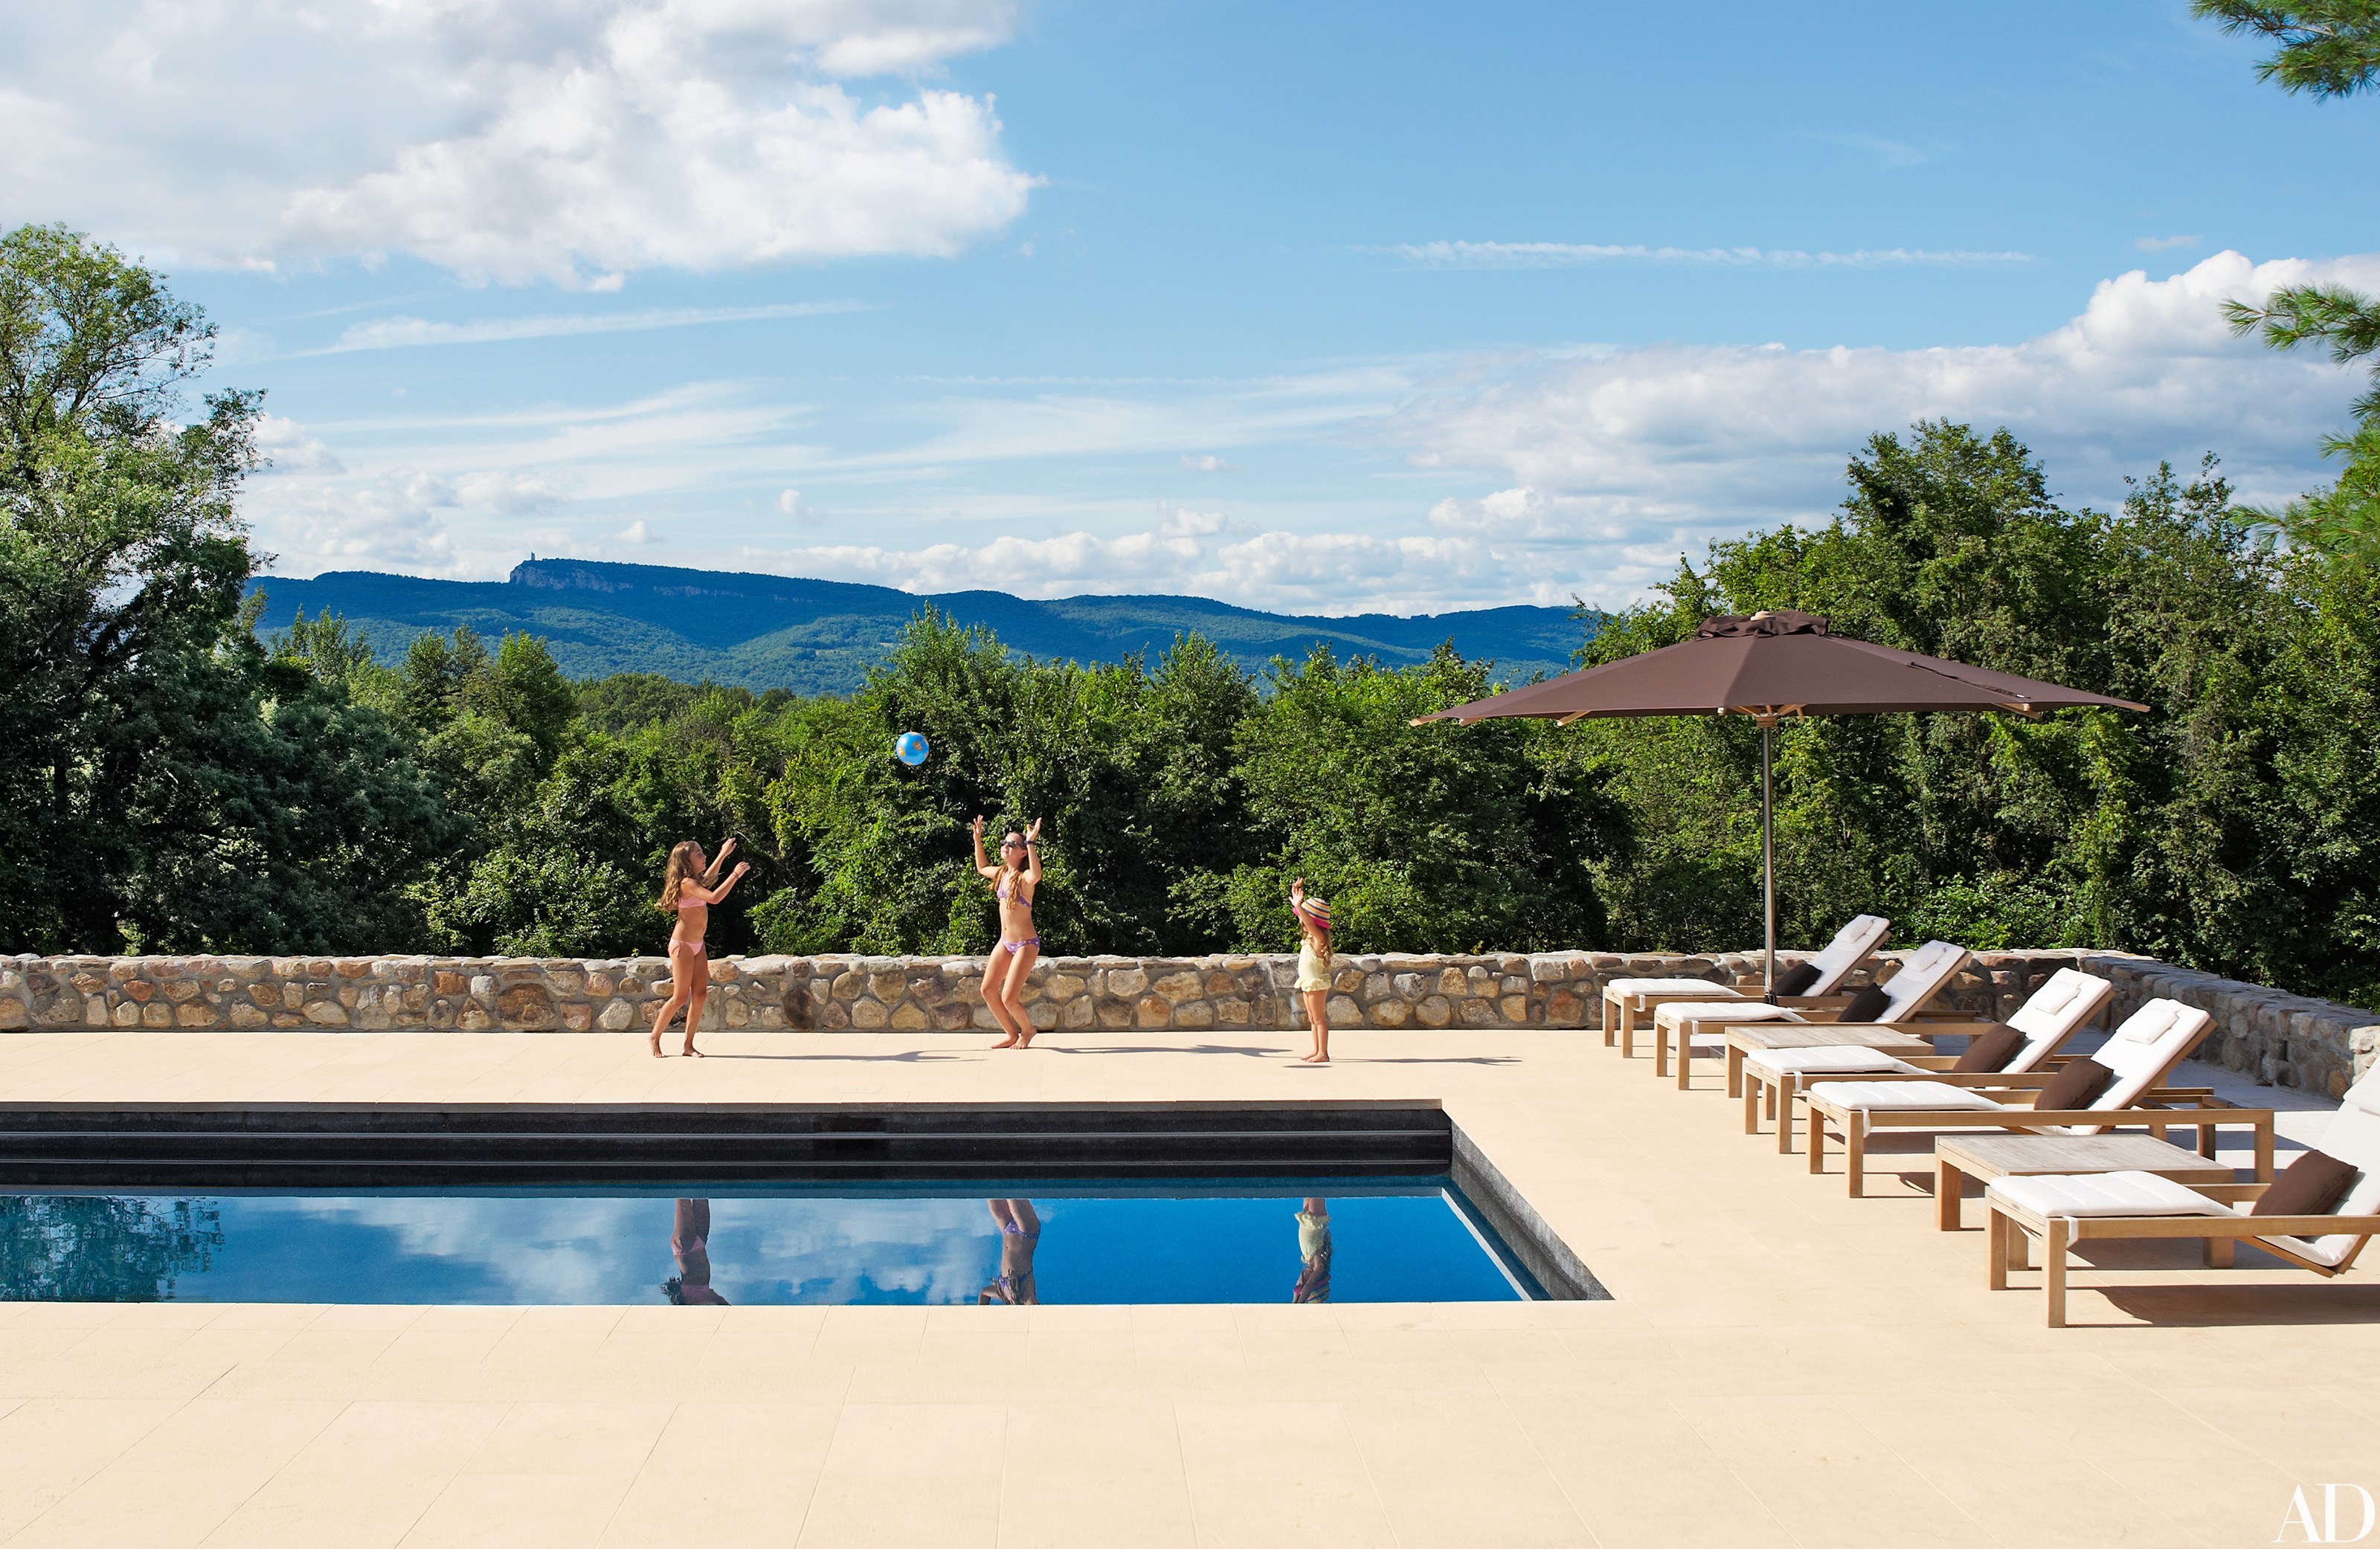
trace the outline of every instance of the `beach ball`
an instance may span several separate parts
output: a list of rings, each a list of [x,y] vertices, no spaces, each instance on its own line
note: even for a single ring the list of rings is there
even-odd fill
[[[894,744],[894,755],[903,763],[911,767],[922,766],[929,755],[929,746],[926,736],[915,732],[900,734]]]

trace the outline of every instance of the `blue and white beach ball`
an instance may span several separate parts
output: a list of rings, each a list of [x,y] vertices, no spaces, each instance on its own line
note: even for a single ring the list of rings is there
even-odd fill
[[[894,755],[900,761],[911,767],[922,766],[929,755],[929,745],[926,737],[915,732],[902,733],[894,742]]]

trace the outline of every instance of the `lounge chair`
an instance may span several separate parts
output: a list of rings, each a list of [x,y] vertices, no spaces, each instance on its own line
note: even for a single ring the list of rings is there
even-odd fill
[[[2006,1289],[2010,1264],[2030,1236],[2042,1241],[2047,1325],[2065,1326],[2069,1246],[2081,1240],[2203,1239],[2210,1266],[2227,1266],[2241,1239],[2290,1265],[2329,1278],[2346,1273],[2380,1226],[2380,1069],[2374,1069],[2350,1088],[2313,1149],[2358,1169],[2345,1193],[2323,1215],[2252,1215],[2243,1209],[2274,1186],[2265,1182],[2190,1186],[2146,1172],[2010,1177],[1995,1180],[1985,1192],[1990,1216],[1987,1248],[1992,1289]]]
[[[1817,1079],[1937,1079],[1961,1085],[1991,1085],[2043,1069],[2065,1043],[2111,1002],[2115,989],[2110,980],[2062,967],[2034,991],[2006,1023],[2025,1035],[2022,1044],[2001,1069],[1965,1079],[1952,1070],[1956,1056],[1898,1057],[1882,1050],[1852,1045],[1770,1049],[1743,1054],[1740,1062],[1745,1134],[1756,1133],[1758,1111],[1764,1103],[1777,1125],[1779,1152],[1791,1153],[1793,1129],[1792,1102],[1802,1085]],[[1995,1023],[1974,1023],[1928,1024],[1923,1030],[1930,1038],[1964,1033],[1971,1037],[1987,1033]]]
[[[1747,999],[1742,1003],[1693,1001],[1673,1002],[1658,1008],[1654,1018],[1657,1076],[1666,1075],[1671,1039],[1678,1047],[1677,1084],[1682,1091],[1689,1088],[1696,1034],[1718,1040],[1706,1050],[1714,1056],[1726,1053],[1725,1027],[1767,1021],[1838,1022],[1840,1009],[1804,1010]],[[1881,984],[1887,1005],[1867,1025],[1897,1026],[1909,1023],[1927,1009],[1969,960],[1969,952],[1949,943],[1937,940],[1924,944],[1904,960],[1898,973]]]
[[[1809,1119],[1809,1170],[1821,1173],[1829,1125],[1845,1140],[1848,1192],[1862,1196],[1868,1135],[1878,1128],[1937,1130],[1986,1128],[2075,1134],[2103,1133],[2117,1112],[2160,1138],[2171,1128],[2197,1129],[2201,1155],[2213,1156],[2217,1122],[2250,1123],[2255,1128],[2256,1177],[2271,1178],[2274,1125],[2271,1109],[2235,1108],[2202,1089],[2168,1089],[2164,1080],[2213,1027],[2209,1013],[2168,998],[2149,999],[2120,1024],[2091,1057],[2114,1075],[2085,1109],[2044,1110],[2034,1100],[2052,1076],[1976,1077],[2003,1083],[1985,1088],[1935,1079],[1828,1081],[1807,1085],[1804,1095]]]
[[[1602,986],[1603,1025],[1607,1047],[1618,1041],[1624,1058],[1633,1058],[1633,1035],[1639,1014],[1649,1014],[1659,1005],[1677,1000],[1758,999],[1746,990],[1695,977],[1624,978],[1609,981]],[[1864,914],[1849,922],[1825,949],[1806,962],[1817,970],[1817,978],[1796,996],[1780,997],[1780,1003],[1803,1008],[1827,1005],[1838,997],[1847,978],[1880,948],[1889,933],[1889,921]]]

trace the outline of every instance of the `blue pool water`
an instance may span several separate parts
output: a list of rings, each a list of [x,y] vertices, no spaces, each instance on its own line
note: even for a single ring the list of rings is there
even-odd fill
[[[972,1303],[983,1300],[1100,1303],[1516,1300],[1543,1294],[1445,1180],[1237,1180],[1206,1185],[1040,1181],[1028,1200],[1018,1184],[970,1188],[739,1185],[647,1191],[572,1189],[0,1194],[0,1300],[588,1304]]]

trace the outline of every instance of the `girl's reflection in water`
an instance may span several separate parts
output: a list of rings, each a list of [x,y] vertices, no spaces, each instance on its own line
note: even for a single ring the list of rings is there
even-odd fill
[[[998,1277],[979,1290],[978,1303],[1033,1304],[1038,1301],[1033,1265],[1042,1224],[1030,1200],[992,1200],[985,1202],[1002,1234]]]
[[[710,1207],[709,1199],[679,1199],[675,1202],[671,1247],[680,1273],[662,1283],[662,1289],[674,1305],[728,1305],[726,1299],[710,1287],[711,1266],[706,1243],[710,1228]]]
[[[1308,1195],[1296,1216],[1300,1256],[1304,1264],[1293,1290],[1293,1303],[1328,1302],[1330,1295],[1331,1232],[1326,1199]]]

